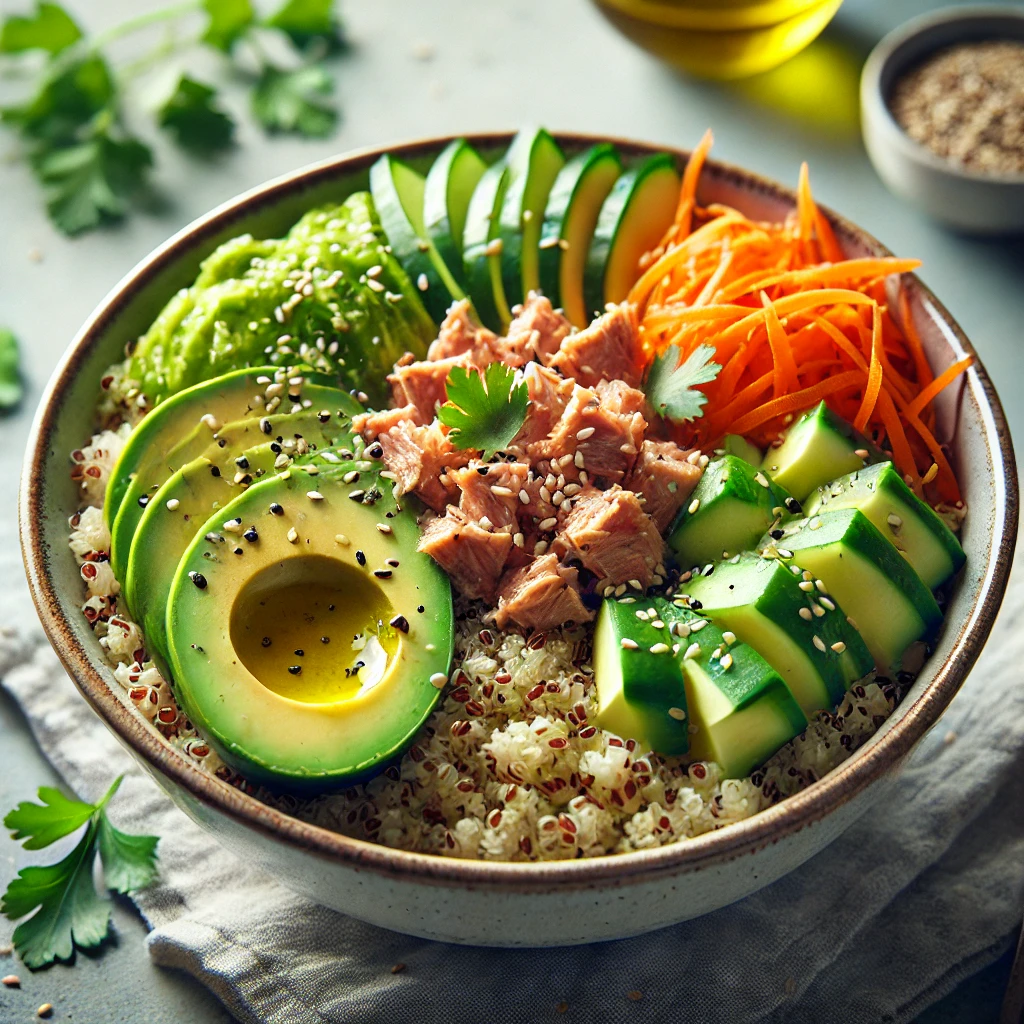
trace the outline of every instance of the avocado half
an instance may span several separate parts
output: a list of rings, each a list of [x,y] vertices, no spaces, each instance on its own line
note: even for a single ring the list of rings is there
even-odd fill
[[[428,556],[417,551],[419,533],[413,508],[398,505],[373,462],[342,460],[328,450],[309,465],[297,466],[255,484],[216,513],[204,526],[182,558],[169,594],[166,623],[169,659],[178,703],[226,762],[254,781],[276,789],[331,790],[376,774],[405,750],[436,704],[449,669],[453,648],[453,609],[449,580]]]

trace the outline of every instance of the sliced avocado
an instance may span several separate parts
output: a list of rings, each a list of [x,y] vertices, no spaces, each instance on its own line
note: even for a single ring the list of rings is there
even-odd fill
[[[778,524],[786,513],[786,503],[791,497],[771,481],[766,473],[738,456],[727,454],[713,460],[707,466],[688,503],[680,512],[667,540],[683,567],[700,566],[752,548],[760,536],[768,529]]]
[[[761,450],[741,436],[733,434],[727,434],[723,440],[723,453],[733,455],[744,460],[754,467],[761,467],[763,456]]]
[[[621,157],[611,143],[601,143],[572,158],[559,172],[548,197],[539,244],[540,289],[556,307],[561,307],[574,326],[583,329],[589,322],[583,289],[584,271],[588,251],[602,205],[622,171]]]
[[[966,561],[966,556],[956,536],[936,513],[909,488],[890,461],[865,467],[818,488],[804,506],[805,515],[811,518],[819,513],[855,507],[893,544],[929,588],[934,589],[957,573]]]
[[[584,281],[586,311],[589,316],[602,311],[606,303],[623,301],[639,275],[638,263],[641,257],[658,244],[672,221],[678,200],[680,177],[673,157],[668,154],[654,154],[621,175],[602,205],[588,253]]]
[[[652,601],[644,600],[628,603],[606,598],[600,609],[594,634],[593,655],[594,678],[599,700],[598,723],[604,728],[622,737],[637,740],[643,748],[665,755],[685,754],[690,746],[685,692],[680,664],[672,645],[676,642]]]
[[[668,601],[660,600],[661,620],[674,624],[674,634],[683,651],[680,663],[683,670],[690,724],[690,755],[696,760],[715,761],[727,777],[742,778],[806,728],[807,718],[781,677],[753,648],[739,640],[733,632],[721,630],[698,612],[678,609]],[[692,624],[702,623],[697,631],[691,632]]]
[[[206,522],[181,560],[167,605],[167,638],[175,692],[184,711],[227,762],[252,780],[275,788],[314,791],[341,787],[372,775],[405,750],[437,702],[450,665],[453,646],[453,612],[449,580],[428,556],[419,552],[415,502],[404,501],[400,512],[387,486],[369,489],[361,502],[353,499],[354,486],[344,483],[345,468],[323,462],[316,477],[305,467],[294,467],[251,486]],[[241,557],[214,535],[230,536],[225,526],[239,519],[254,531],[254,539],[243,539]]]
[[[323,411],[331,416],[358,411],[362,408],[348,395],[334,387],[310,383],[305,375],[265,369],[239,371],[193,387],[156,407],[132,433],[110,479],[128,480],[111,526],[110,562],[116,576],[123,580],[131,543],[138,523],[153,494],[172,473],[201,454],[213,442],[221,439],[222,418],[239,419],[252,418],[252,427],[260,428],[261,421],[310,409],[312,417]],[[270,407],[282,410],[268,417],[259,414]]]
[[[801,502],[818,487],[838,477],[856,470],[871,462],[884,461],[887,457],[844,420],[829,409],[823,400],[818,406],[803,415],[790,426],[781,445],[767,450],[761,465],[773,480]]]
[[[730,630],[756,651],[781,675],[806,716],[810,718],[820,709],[832,710],[851,683],[869,673],[874,662],[858,631],[847,621],[846,614],[834,598],[818,594],[812,583],[795,574],[784,561],[748,553],[714,564],[710,575],[698,574],[680,587],[680,600],[688,596],[690,607],[710,617],[719,628]]]
[[[488,165],[475,149],[464,139],[456,139],[445,148],[433,163],[426,177],[423,204],[423,218],[427,233],[445,264],[461,287],[465,289],[462,245],[465,223],[471,196]]]
[[[548,197],[556,177],[565,164],[565,157],[554,138],[544,128],[520,132],[509,148],[507,159],[510,169],[510,181],[501,208],[499,223],[499,237],[502,243],[501,262],[504,295],[508,306],[524,301],[529,293],[540,290],[539,257],[539,244]]]
[[[857,508],[821,512],[812,519],[804,519],[785,527],[783,539],[777,541],[778,548],[791,551],[794,563],[812,574],[817,588],[833,596],[853,620],[879,669],[885,674],[898,668],[904,651],[913,641],[932,639],[941,624],[942,614],[931,592],[909,564]]]
[[[380,220],[394,256],[399,261],[434,321],[441,323],[451,303],[464,297],[464,293],[431,239],[424,221],[424,178],[410,166],[384,153],[370,169],[370,189]]]
[[[473,304],[482,323],[492,330],[503,331],[506,322],[499,309],[507,316],[507,304],[497,302],[499,293],[503,294],[498,220],[509,181],[509,168],[504,158],[486,169],[472,194],[467,212],[463,240],[463,262],[466,291]]]

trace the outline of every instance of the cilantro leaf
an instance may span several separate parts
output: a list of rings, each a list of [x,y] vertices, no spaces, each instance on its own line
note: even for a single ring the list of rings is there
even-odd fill
[[[679,347],[671,344],[664,352],[655,357],[648,373],[646,388],[647,397],[653,408],[664,418],[679,422],[703,416],[703,407],[708,399],[704,393],[696,389],[696,385],[710,382],[716,378],[721,369],[720,365],[710,361],[715,352],[714,347],[699,345],[684,361]]]
[[[11,921],[32,915],[18,925],[13,934],[14,945],[27,966],[34,969],[59,960],[70,960],[75,948],[97,947],[109,933],[110,902],[96,891],[93,881],[93,869],[97,850],[102,859],[107,886],[123,893],[150,885],[155,876],[156,837],[130,835],[113,827],[106,817],[106,807],[122,781],[117,778],[99,804],[89,804],[67,798],[56,789],[44,787],[37,793],[42,803],[23,802],[3,820],[6,826],[14,830],[13,839],[27,838],[26,849],[40,849],[86,824],[86,830],[72,852],[54,865],[24,867],[10,883],[0,902],[0,909]]]
[[[82,34],[78,26],[61,5],[47,2],[38,2],[34,14],[25,16],[15,15],[8,16],[0,29],[0,53],[14,53],[39,49],[55,55],[81,38]]]
[[[321,64],[310,64],[289,71],[268,65],[263,68],[252,94],[252,107],[254,115],[269,132],[293,132],[310,137],[320,138],[327,137],[333,130],[337,121],[337,111],[324,97],[330,94],[333,88],[333,79]]]
[[[264,22],[268,27],[275,28],[287,34],[297,48],[304,49],[312,43],[321,42],[330,50],[336,50],[343,45],[342,27],[334,11],[335,0],[286,0],[282,7]]]
[[[255,12],[250,0],[203,0],[202,7],[209,17],[208,25],[202,37],[203,42],[225,53],[230,53],[234,45],[255,22]]]
[[[520,430],[526,418],[529,398],[526,382],[516,383],[516,373],[511,367],[497,362],[489,364],[483,376],[477,371],[453,366],[446,383],[447,401],[438,411],[440,422],[451,428],[450,438],[457,448],[480,449],[485,460],[508,445]]]
[[[4,826],[12,831],[12,839],[17,840],[25,839],[24,848],[30,850],[41,849],[76,830],[88,821],[97,809],[96,805],[86,803],[66,797],[60,790],[52,787],[41,787],[37,792],[42,804],[23,801],[3,819]]]
[[[208,154],[231,145],[234,140],[235,123],[231,117],[214,103],[216,93],[214,89],[186,75],[181,75],[173,92],[161,106],[157,114],[159,124],[169,130],[183,148],[199,154]]]
[[[17,405],[22,397],[24,389],[19,366],[20,362],[20,351],[16,337],[9,329],[0,327],[0,410],[10,409]],[[12,828],[22,827],[13,824]]]
[[[118,138],[109,130],[100,129],[85,141],[45,151],[36,161],[36,173],[45,188],[47,209],[55,225],[66,234],[74,235],[97,226],[102,222],[121,218],[126,211],[126,198],[142,187],[146,172],[152,163],[152,153],[148,146],[129,136]]]

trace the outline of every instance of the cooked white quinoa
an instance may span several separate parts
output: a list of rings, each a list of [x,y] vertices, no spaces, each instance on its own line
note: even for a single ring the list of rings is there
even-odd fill
[[[71,517],[70,546],[80,564],[87,597],[82,608],[131,704],[175,747],[205,769],[297,817],[341,833],[398,848],[473,859],[500,860],[554,860],[625,852],[668,844],[739,821],[808,786],[850,756],[883,723],[898,702],[902,684],[865,682],[849,690],[835,715],[824,714],[747,779],[723,779],[715,763],[693,764],[644,752],[592,723],[598,709],[589,660],[592,626],[555,630],[529,639],[485,625],[478,605],[457,608],[456,660],[442,700],[401,762],[371,781],[336,794],[303,799],[253,786],[224,763],[179,711],[168,683],[145,655],[142,631],[116,607],[120,587],[107,562],[110,540],[101,512],[107,479],[130,431],[128,424],[98,433],[72,457],[74,478],[80,482],[82,511]]]

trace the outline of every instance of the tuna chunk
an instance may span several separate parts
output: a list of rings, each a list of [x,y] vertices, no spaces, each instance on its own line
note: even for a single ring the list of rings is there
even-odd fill
[[[448,505],[458,500],[458,489],[447,472],[467,464],[471,453],[454,448],[440,424],[435,420],[425,427],[406,421],[377,436],[384,450],[383,459],[387,468],[396,477],[396,496],[412,492],[435,511],[443,512]]]
[[[527,482],[530,468],[524,463],[502,463],[490,464],[474,461],[471,465],[451,472],[450,478],[460,489],[459,507],[470,519],[479,522],[485,518],[496,528],[518,528],[517,517],[520,506],[519,494]]]
[[[477,323],[473,315],[472,308],[468,300],[461,300],[452,305],[440,327],[438,337],[428,348],[428,360],[440,360],[468,354],[479,365],[485,365],[494,360],[493,349],[499,338],[493,332]]]
[[[549,299],[541,295],[531,294],[509,325],[506,338],[499,340],[494,351],[501,361],[513,366],[522,366],[533,360],[545,362],[556,353],[572,329],[571,323],[563,316],[554,310]]]
[[[559,351],[547,362],[566,376],[574,377],[581,386],[595,386],[599,381],[620,379],[634,387],[640,385],[643,363],[636,308],[632,305],[625,303],[613,308],[586,328],[564,338]]]
[[[448,509],[446,515],[432,519],[423,530],[418,546],[419,550],[430,555],[447,574],[455,588],[468,598],[481,600],[493,604],[501,574],[514,541],[509,531],[488,531],[472,520],[462,511],[453,507]]]
[[[501,579],[498,590],[498,604],[495,613],[495,623],[503,629],[514,623],[525,628],[545,630],[571,622],[589,621],[594,615],[584,606],[577,589],[577,570],[560,565],[556,556],[548,554],[509,572]]]
[[[352,422],[354,430],[362,435],[368,443],[375,440],[379,434],[386,433],[396,426],[404,422],[410,422],[414,424],[422,423],[418,410],[415,406],[410,405],[402,407],[389,409],[378,412],[365,413],[354,416]]]
[[[646,407],[646,397],[644,393],[620,380],[613,380],[609,381],[601,380],[593,389],[602,405],[612,411],[619,414],[632,415],[637,413],[644,414]]]
[[[574,384],[554,371],[535,363],[529,363],[524,370],[524,377],[528,390],[530,403],[526,420],[515,440],[516,444],[521,447],[546,438],[562,414],[573,392]]]
[[[387,377],[392,389],[392,403],[397,406],[415,406],[419,413],[418,422],[429,423],[435,416],[436,407],[446,401],[446,381],[452,367],[471,365],[468,356],[464,355],[433,361],[429,360],[413,362],[404,366],[396,366],[393,373]]]
[[[647,588],[663,555],[663,539],[652,519],[646,515],[636,494],[616,486],[604,492],[589,487],[579,496],[552,544],[552,550],[563,559],[577,560],[598,578],[598,590],[605,586],[637,581],[643,589]]]
[[[623,486],[643,497],[643,509],[653,520],[659,531],[665,532],[688,499],[701,476],[701,469],[687,460],[690,453],[671,441],[656,441],[648,439],[643,442],[637,459]]]

